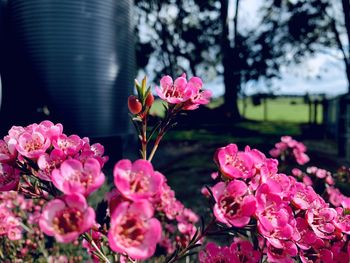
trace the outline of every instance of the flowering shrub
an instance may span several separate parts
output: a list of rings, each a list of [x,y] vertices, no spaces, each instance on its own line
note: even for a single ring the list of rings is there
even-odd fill
[[[268,158],[261,152],[248,146],[242,151],[234,143],[217,149],[213,158],[218,170],[212,174],[213,184],[202,189],[202,193],[210,200],[212,215],[209,221],[201,218],[175,198],[175,193],[167,183],[167,178],[153,167],[152,160],[164,135],[174,124],[175,117],[182,111],[194,110],[210,101],[211,92],[202,88],[201,78],[193,77],[188,80],[184,74],[174,80],[169,76],[163,77],[156,91],[165,104],[166,115],[152,130],[148,126],[148,117],[154,98],[144,78],[141,84],[135,82],[137,94],[129,96],[128,105],[132,121],[139,135],[141,159],[133,161],[124,158],[115,164],[113,172],[114,185],[105,195],[104,201],[94,209],[89,202],[91,194],[97,191],[105,183],[104,166],[108,159],[104,154],[104,147],[99,144],[91,144],[88,138],[64,134],[62,125],[46,121],[25,127],[13,126],[0,143],[0,260],[5,261],[24,261],[47,258],[50,262],[74,262],[88,259],[84,256],[74,255],[82,246],[94,262],[132,262],[153,259],[157,262],[175,262],[198,251],[198,261],[206,263],[229,262],[337,262],[349,262],[350,199],[337,188],[338,182],[344,182],[348,170],[343,168],[337,172],[344,174],[338,178],[329,171],[315,167],[303,167],[309,160],[305,145],[285,135],[270,153],[276,159]],[[228,243],[214,243],[211,237],[226,235]],[[61,247],[60,243],[72,244],[70,255]]]

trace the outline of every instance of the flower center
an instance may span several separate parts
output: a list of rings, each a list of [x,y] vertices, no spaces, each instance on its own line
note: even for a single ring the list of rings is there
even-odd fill
[[[76,208],[65,208],[67,209],[58,212],[53,220],[53,225],[55,230],[61,234],[64,234],[72,232],[77,231],[82,224],[83,222],[83,216],[81,212],[81,211]]]
[[[132,192],[137,193],[144,193],[148,191],[149,187],[149,180],[147,176],[146,176],[141,172],[137,173],[131,173],[130,176],[130,188]]]
[[[39,149],[42,147],[42,143],[41,142],[39,139],[40,138],[36,138],[31,140],[26,141],[25,146],[24,144],[24,148],[27,152],[31,152]]]
[[[144,226],[144,222],[143,222],[134,215],[133,217],[129,216],[128,216],[124,219],[122,221],[116,228],[117,235],[120,237],[122,243],[126,246],[137,246],[141,244],[144,239],[145,230]]]
[[[240,208],[240,204],[235,200],[237,199],[231,196],[225,196],[220,200],[220,204],[222,208],[225,212],[227,215],[232,216],[236,214]]]

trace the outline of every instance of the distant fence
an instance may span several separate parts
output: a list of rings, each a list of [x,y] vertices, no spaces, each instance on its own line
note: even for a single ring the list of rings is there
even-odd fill
[[[342,95],[328,100],[327,108],[324,114],[325,114],[326,119],[324,123],[325,125],[325,131],[328,137],[334,138],[337,142],[338,148],[338,155],[342,157],[350,158],[350,95]]]

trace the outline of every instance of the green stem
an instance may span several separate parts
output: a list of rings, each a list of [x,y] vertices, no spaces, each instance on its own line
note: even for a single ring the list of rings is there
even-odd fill
[[[96,252],[100,258],[101,259],[106,263],[112,263],[109,260],[98,247],[94,241],[90,236],[88,233],[85,233],[81,236],[86,240],[87,240],[96,251]]]
[[[141,141],[142,153],[142,157],[145,161],[147,158],[147,115],[143,117],[142,122],[142,128]]]

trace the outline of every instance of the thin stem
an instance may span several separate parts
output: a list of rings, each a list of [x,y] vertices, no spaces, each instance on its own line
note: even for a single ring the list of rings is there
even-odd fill
[[[164,134],[163,130],[161,130],[158,135],[155,142],[152,150],[149,156],[148,161],[151,162],[154,156],[155,152],[156,152],[160,142],[164,135]]]
[[[145,161],[147,158],[147,113],[142,119],[142,128],[141,141],[142,153],[142,157]]]
[[[82,233],[82,237],[91,244],[91,246],[97,251],[95,251],[97,256],[101,258],[100,259],[104,260],[105,263],[112,263],[109,260],[104,254],[98,247],[94,241],[88,233],[84,233],[83,235]]]
[[[190,250],[189,247],[194,244],[195,244],[204,237],[205,237],[209,230],[216,221],[217,220],[213,219],[212,220],[200,234],[181,251],[173,258],[169,261],[166,263],[173,263],[180,259]]]
[[[101,257],[106,263],[110,263],[109,259],[104,255],[102,251],[101,251],[93,240],[91,240],[90,243],[96,250]]]

